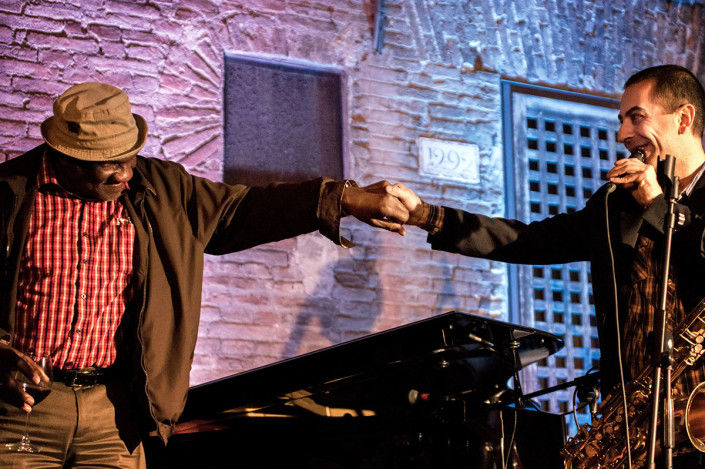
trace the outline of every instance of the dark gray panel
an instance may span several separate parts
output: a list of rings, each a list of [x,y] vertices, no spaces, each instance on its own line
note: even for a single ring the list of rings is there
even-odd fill
[[[252,185],[265,185],[271,182],[294,182],[322,176],[343,178],[341,106],[341,77],[337,73],[237,57],[225,57],[225,159],[224,180],[229,183],[242,183]]]

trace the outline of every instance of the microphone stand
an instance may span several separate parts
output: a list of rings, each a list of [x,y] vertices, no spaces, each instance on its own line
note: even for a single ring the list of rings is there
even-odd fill
[[[518,416],[517,409],[524,407],[524,399],[522,387],[519,374],[519,370],[521,367],[521,362],[519,352],[520,342],[514,335],[514,331],[510,331],[510,340],[507,346],[511,351],[513,366],[513,374],[515,397],[515,406],[513,424],[513,428],[509,442],[508,448],[505,448],[505,437],[503,413],[503,409],[500,409],[501,430],[500,449],[502,456],[501,462],[503,469],[508,468],[513,455],[519,456],[514,451],[515,438],[516,434],[516,428]],[[505,450],[507,455],[505,460]]]
[[[532,392],[523,396],[524,401],[560,390],[575,386],[580,386],[586,384],[595,387],[599,386],[598,382],[600,374],[599,370],[574,379],[573,381],[569,381],[555,386]]]
[[[666,307],[669,276],[672,239],[676,220],[675,208],[678,192],[678,178],[673,175],[676,158],[671,155],[666,155],[664,163],[664,193],[668,205],[664,223],[663,263],[659,288],[659,303],[655,318],[655,337],[653,355],[652,402],[648,448],[648,469],[655,469],[655,463],[657,431],[661,390],[661,384],[663,380],[663,435],[661,444],[666,469],[672,468],[672,457],[674,445],[674,425],[673,406],[671,386],[671,375],[673,359],[673,341],[672,334],[668,329]]]

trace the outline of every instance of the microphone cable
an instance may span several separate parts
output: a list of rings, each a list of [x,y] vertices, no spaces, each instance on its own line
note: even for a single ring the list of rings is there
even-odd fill
[[[622,402],[624,417],[624,427],[626,438],[626,446],[628,469],[632,469],[630,433],[627,396],[624,375],[624,371],[622,355],[621,334],[621,329],[619,319],[619,314],[618,291],[616,276],[615,262],[610,230],[609,211],[608,203],[610,194],[616,190],[616,185],[609,183],[605,197],[605,215],[606,229],[608,249],[612,274],[613,297],[614,303],[614,317],[616,334],[618,366],[620,378]]]
[[[504,409],[499,409],[499,415],[501,430],[500,443],[501,461],[502,469],[508,469],[513,453],[517,427],[517,421],[519,417],[517,408],[515,406],[511,435],[508,446],[505,446],[506,437],[504,427]]]
[[[576,428],[580,427],[578,420],[578,412],[589,406],[589,410],[591,415],[591,419],[594,420],[597,413],[597,401],[599,400],[600,396],[599,384],[596,383],[591,386],[591,392],[585,400],[584,404],[576,406],[576,400],[582,404],[583,400],[580,396],[582,383],[575,386],[572,399],[572,410],[564,413],[562,415],[568,415],[572,413]],[[588,376],[592,371],[595,371],[596,367],[591,367],[585,374],[584,376]]]

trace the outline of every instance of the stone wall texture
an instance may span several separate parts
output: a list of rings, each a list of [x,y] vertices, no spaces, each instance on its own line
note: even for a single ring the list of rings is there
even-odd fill
[[[688,0],[385,0],[385,39],[380,53],[373,48],[375,0],[124,0],[0,0],[0,160],[12,158],[42,142],[38,126],[50,113],[53,99],[74,83],[100,80],[124,89],[151,129],[143,155],[179,162],[195,174],[221,181],[223,168],[223,54],[234,53],[338,67],[344,70],[346,175],[365,185],[383,179],[406,183],[426,200],[492,215],[504,215],[500,79],[505,79],[618,98],[626,78],[636,70],[662,63],[680,63],[705,79],[705,15],[702,1]],[[221,257],[207,257],[199,337],[192,373],[193,384],[214,379],[454,309],[507,320],[507,274],[504,264],[430,251],[422,232],[411,227],[404,238],[346,218],[343,229],[358,245],[345,251],[316,233]],[[420,175],[417,140],[420,136],[479,145],[481,183],[470,185]]]

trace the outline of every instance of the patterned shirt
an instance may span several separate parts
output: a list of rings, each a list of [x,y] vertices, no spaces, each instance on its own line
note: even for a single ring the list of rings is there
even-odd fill
[[[632,378],[636,379],[651,362],[650,353],[653,349],[655,321],[658,308],[659,286],[661,279],[662,264],[660,243],[654,242],[649,236],[642,234],[637,243],[637,250],[632,271],[631,284],[623,287],[628,299],[628,313],[624,331],[625,361]],[[669,270],[669,280],[667,284],[667,292],[666,307],[669,331],[672,331],[685,320],[690,311],[686,311],[681,298],[676,287],[678,274],[676,266],[672,264]],[[675,382],[675,395],[688,396],[697,385],[705,380],[705,372],[702,360],[685,369]]]
[[[652,352],[654,339],[650,334],[655,328],[656,315],[658,311],[659,290],[662,268],[662,242],[656,243],[650,235],[650,230],[646,229],[638,238],[635,257],[632,268],[631,284],[623,287],[623,292],[628,300],[627,318],[624,330],[625,361],[632,378],[636,379],[651,362],[650,352]],[[678,283],[678,273],[676,265],[671,264],[669,268],[669,279],[667,283],[666,305],[668,329],[672,331],[684,321],[690,312],[684,307],[684,303],[676,287]],[[701,360],[686,369],[675,381],[674,395],[688,396],[698,384],[705,382],[705,364]],[[680,198],[689,197],[696,184],[705,172],[704,163],[686,189],[682,191]],[[653,238],[663,238],[660,234]]]
[[[86,200],[69,193],[60,187],[45,153],[37,182],[38,190],[20,266],[14,347],[28,353],[52,355],[54,366],[64,369],[84,368],[89,366],[107,367],[115,362],[120,335],[119,329],[126,305],[130,299],[130,284],[135,231],[122,203],[118,201],[100,201]]]

